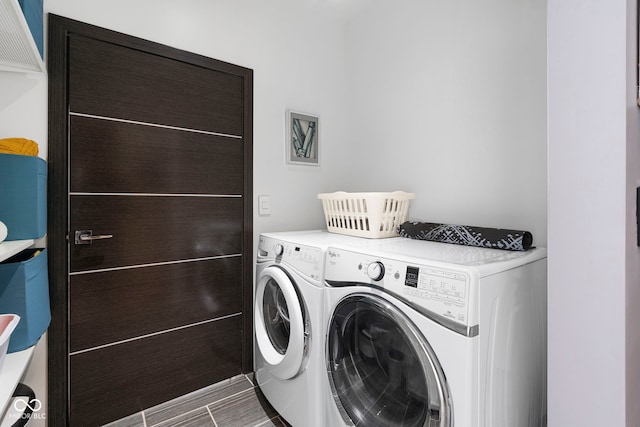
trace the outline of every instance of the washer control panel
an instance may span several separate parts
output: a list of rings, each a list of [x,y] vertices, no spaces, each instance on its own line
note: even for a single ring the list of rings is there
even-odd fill
[[[446,302],[461,307],[466,305],[466,298],[468,283],[467,276],[463,273],[427,267],[422,267],[407,265],[404,283],[405,287],[403,291],[406,294],[415,295],[422,298],[427,298]]]
[[[375,261],[368,264],[367,269],[367,274],[369,278],[375,281],[381,281],[384,276],[385,272],[385,268],[383,263],[379,261]]]
[[[325,272],[325,281],[331,286],[351,286],[366,285],[376,288],[382,288],[386,292],[403,300],[420,311],[427,311],[453,322],[467,326],[472,325],[474,319],[470,319],[472,313],[471,304],[470,276],[468,272],[429,264],[426,260],[422,263],[358,253],[343,249],[328,248]]]

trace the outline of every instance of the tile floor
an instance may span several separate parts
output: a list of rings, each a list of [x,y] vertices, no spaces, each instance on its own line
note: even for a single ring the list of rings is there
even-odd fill
[[[289,426],[270,405],[253,382],[253,375],[239,375],[210,386],[109,424],[108,427],[257,427],[285,427]]]

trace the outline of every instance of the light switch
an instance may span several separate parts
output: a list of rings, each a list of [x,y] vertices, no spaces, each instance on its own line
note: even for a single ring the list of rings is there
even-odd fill
[[[271,200],[269,195],[262,195],[258,196],[258,201],[259,215],[262,216],[268,216],[271,214],[271,210],[270,203],[271,205]]]

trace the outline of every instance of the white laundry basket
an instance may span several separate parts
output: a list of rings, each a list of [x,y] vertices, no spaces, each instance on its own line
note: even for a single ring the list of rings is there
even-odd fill
[[[389,192],[377,192],[349,193],[340,191],[332,193],[322,193],[317,196],[322,202],[327,228],[329,232],[369,238],[379,238],[394,237],[398,235],[398,228],[406,219],[411,199],[415,199],[415,194],[401,191]]]

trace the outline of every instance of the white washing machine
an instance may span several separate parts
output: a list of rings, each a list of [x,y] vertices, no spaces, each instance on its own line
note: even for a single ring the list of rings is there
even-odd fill
[[[256,276],[254,291],[254,364],[256,381],[265,396],[282,417],[295,427],[325,427],[325,392],[323,388],[325,375],[324,348],[325,319],[324,310],[324,287],[323,280],[325,251],[329,245],[342,242],[356,244],[358,238],[331,234],[320,231],[268,233],[260,235],[257,255]]]
[[[512,252],[398,238],[370,242],[366,249],[339,245],[328,248],[325,266],[327,327],[326,348],[326,426],[341,426],[536,427],[544,425],[546,418],[546,249],[534,249],[524,252]]]

